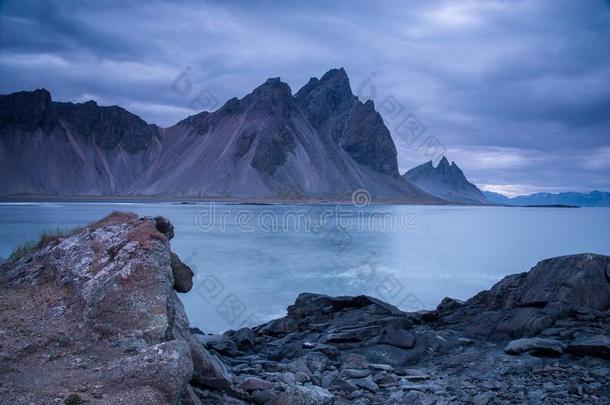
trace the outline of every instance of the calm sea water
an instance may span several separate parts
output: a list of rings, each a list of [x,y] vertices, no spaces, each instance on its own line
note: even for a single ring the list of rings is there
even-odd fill
[[[254,205],[147,203],[0,203],[0,256],[7,257],[14,247],[46,230],[88,224],[115,210],[133,211],[142,215],[162,215],[170,218],[177,231],[171,247],[196,272],[195,285],[192,291],[181,296],[192,324],[207,332],[218,332],[282,316],[299,293],[304,291],[338,295],[368,294],[392,303],[406,310],[434,308],[444,296],[466,299],[509,274],[526,271],[538,261],[553,256],[587,252],[610,254],[610,208],[584,208],[576,209],[542,208],[404,206],[339,207],[319,205]]]

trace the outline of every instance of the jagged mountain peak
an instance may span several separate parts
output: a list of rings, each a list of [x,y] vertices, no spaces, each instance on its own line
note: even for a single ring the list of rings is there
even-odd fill
[[[243,112],[251,108],[258,110],[283,111],[292,108],[294,102],[290,86],[278,77],[268,79],[257,87],[250,93],[241,99],[233,98],[227,101],[220,111],[231,114]]]
[[[468,181],[463,172],[454,161],[450,162],[444,155],[435,168],[433,162],[429,161],[406,172],[402,177],[412,182],[425,191],[431,194],[449,201],[472,204],[485,204],[489,202],[480,190],[473,184]]]
[[[11,96],[16,97],[22,97],[26,98],[30,100],[37,100],[35,99],[46,101],[52,101],[52,97],[50,92],[45,88],[40,88],[30,91],[23,91],[11,94]]]
[[[197,114],[190,116],[176,124],[180,126],[189,126],[195,130],[198,134],[204,134],[212,130],[227,116],[236,116],[250,111],[251,112],[266,115],[273,115],[286,118],[295,107],[291,89],[288,84],[284,82],[278,77],[274,78],[270,78],[258,86],[251,92],[242,98],[233,97],[226,101],[224,105],[214,112],[203,111]]]
[[[430,164],[434,170],[441,172],[447,173],[451,172],[452,167],[449,163],[448,159],[444,156],[443,156],[438,163],[436,167],[433,167],[433,163],[434,162],[430,161]]]
[[[365,107],[372,111],[375,111],[376,113],[374,102],[374,101],[370,99],[363,103],[363,104]]]
[[[258,96],[264,96],[271,95],[280,96],[283,98],[287,98],[292,97],[292,92],[290,86],[286,83],[282,81],[279,77],[267,79],[264,83],[259,86],[251,93]]]
[[[350,155],[358,164],[368,167],[375,171],[400,179],[396,158],[397,153],[389,132],[385,126],[380,115],[376,112],[372,101],[361,103],[352,92],[347,74],[343,68],[336,68],[328,71],[319,80],[313,78],[302,88],[296,93],[295,98],[298,107],[304,112],[312,126],[325,138],[331,139]]]
[[[351,94],[351,88],[349,78],[346,72],[343,67],[339,68],[334,68],[325,73],[320,80],[320,83],[325,84],[332,85],[335,89],[349,90]]]
[[[444,154],[435,167],[432,160],[418,166],[429,171],[448,174],[451,174],[465,178],[463,172],[454,160],[450,162]]]
[[[15,101],[20,100],[27,100],[31,102],[41,101],[48,102],[52,102],[52,97],[50,92],[45,88],[39,88],[33,90],[27,91],[29,90],[20,91],[8,94],[3,94],[2,97],[4,98],[8,97]]]
[[[352,93],[348,75],[342,67],[338,69],[331,69],[322,76],[321,79],[313,78],[295,94],[295,98],[301,106],[307,105],[309,101],[313,99],[317,102],[323,102],[326,108],[334,110],[350,107],[356,97]]]

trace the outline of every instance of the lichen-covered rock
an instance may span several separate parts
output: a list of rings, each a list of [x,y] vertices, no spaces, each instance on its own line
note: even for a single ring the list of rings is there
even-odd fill
[[[53,403],[56,399],[75,391],[83,401],[108,404],[121,403],[161,404],[176,403],[190,395],[189,384],[192,379],[201,384],[218,379],[223,380],[223,387],[229,387],[228,374],[219,361],[190,334],[188,320],[174,289],[175,280],[169,243],[172,227],[169,221],[138,216],[128,213],[114,213],[100,221],[67,235],[41,242],[37,250],[17,260],[0,265],[0,356],[0,402],[15,403]],[[163,233],[159,230],[158,223],[164,223]]]

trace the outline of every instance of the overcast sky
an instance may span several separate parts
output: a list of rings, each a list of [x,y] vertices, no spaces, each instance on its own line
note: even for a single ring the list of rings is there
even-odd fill
[[[468,177],[482,188],[512,195],[542,191],[610,190],[610,3],[606,1],[404,1],[293,2],[289,1],[150,1],[74,1],[0,0],[0,93],[44,87],[59,101],[84,101],[92,99],[103,105],[118,104],[152,123],[167,127],[203,107],[216,108],[232,96],[242,97],[267,78],[280,76],[295,92],[313,76],[319,77],[332,67],[345,67],[354,92],[362,99],[372,97],[396,140],[401,172],[429,159],[420,149],[408,147],[396,128],[411,114],[425,129],[423,136],[435,136]],[[184,80],[174,81],[182,73],[192,86],[186,89]],[[392,112],[386,100],[395,100]]]

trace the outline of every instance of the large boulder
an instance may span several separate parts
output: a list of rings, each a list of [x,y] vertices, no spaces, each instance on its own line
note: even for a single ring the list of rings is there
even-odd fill
[[[546,313],[556,316],[562,316],[576,310],[592,311],[597,310],[604,310],[610,308],[610,276],[608,272],[610,257],[604,255],[590,254],[578,254],[547,259],[540,262],[528,272],[508,276],[493,286],[490,290],[482,292],[467,301],[467,305],[471,306],[475,305],[488,310],[513,308],[518,307],[530,307],[544,309]]]
[[[464,305],[443,313],[443,322],[461,323],[470,335],[483,335],[490,338],[500,339],[532,336],[549,327],[556,321],[567,317],[576,312],[587,313],[610,309],[610,275],[608,271],[610,257],[596,254],[579,254],[548,259],[540,262],[528,272],[507,276],[487,291],[483,291],[467,301]]]
[[[554,339],[544,338],[521,338],[510,342],[504,349],[505,353],[516,355],[528,352],[529,353],[536,356],[555,356],[563,354],[566,348],[565,344]]]
[[[610,257],[592,254],[582,254],[580,255],[566,256],[553,258],[542,261],[529,271],[516,292],[517,304],[524,307],[543,307],[548,314],[555,316],[566,315],[577,310],[584,311],[607,310],[610,306],[610,278],[607,273],[610,262]]]
[[[15,403],[51,403],[68,394],[75,400],[104,403],[174,403],[189,398],[196,404],[190,382],[220,390],[229,386],[229,376],[224,366],[191,335],[187,317],[174,289],[176,280],[169,243],[174,228],[168,221],[117,212],[97,222],[69,234],[39,242],[37,250],[0,266],[0,359],[0,402]],[[32,381],[36,381],[36,389],[32,389]]]
[[[372,297],[362,295],[353,297],[349,296],[335,297],[331,297],[326,295],[310,293],[301,293],[297,298],[294,304],[288,307],[288,317],[298,319],[310,316],[322,316],[338,312],[345,309],[366,309],[369,313],[374,314],[401,315],[403,314],[397,307]]]

